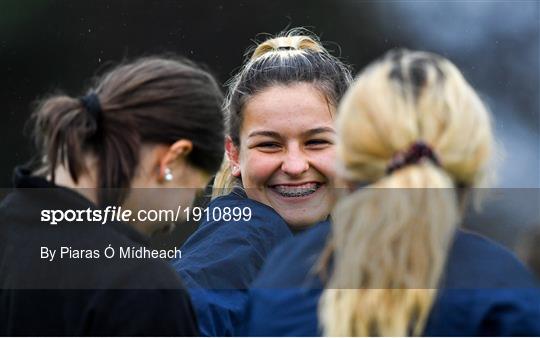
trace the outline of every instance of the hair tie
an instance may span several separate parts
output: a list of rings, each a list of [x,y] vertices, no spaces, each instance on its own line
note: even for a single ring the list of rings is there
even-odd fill
[[[91,114],[93,118],[97,121],[99,121],[101,117],[102,111],[102,110],[98,95],[93,91],[88,94],[84,96],[79,99],[82,105],[87,112]]]
[[[419,163],[422,158],[426,158],[432,161],[433,164],[440,167],[440,163],[437,156],[434,152],[431,147],[422,141],[417,141],[411,145],[407,151],[403,152],[399,152],[394,155],[388,166],[386,170],[386,174],[388,175],[397,170],[406,166]]]

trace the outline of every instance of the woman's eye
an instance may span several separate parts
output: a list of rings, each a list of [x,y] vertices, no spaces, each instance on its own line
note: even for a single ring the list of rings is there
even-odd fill
[[[279,146],[279,144],[271,142],[262,142],[264,143],[260,143],[256,146],[259,148],[270,149],[277,149]]]
[[[324,146],[332,144],[330,141],[322,139],[313,139],[315,140],[310,140],[307,142],[306,143],[307,146],[317,147],[320,146]]]

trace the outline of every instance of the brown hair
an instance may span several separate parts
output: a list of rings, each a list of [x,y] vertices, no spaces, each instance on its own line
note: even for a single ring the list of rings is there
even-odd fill
[[[85,154],[96,155],[98,168],[98,202],[100,206],[121,203],[125,198],[139,162],[139,151],[142,143],[172,144],[180,139],[189,139],[193,144],[193,149],[187,159],[192,165],[209,173],[217,171],[222,160],[224,136],[223,116],[220,108],[223,97],[218,85],[212,76],[189,60],[169,57],[146,57],[117,67],[102,76],[88,92],[97,95],[101,111],[97,114],[83,104],[83,100],[63,95],[58,95],[42,100],[33,114],[34,135],[44,169],[54,183],[54,173],[58,165],[66,166],[72,179],[77,182],[80,175],[86,171]]]

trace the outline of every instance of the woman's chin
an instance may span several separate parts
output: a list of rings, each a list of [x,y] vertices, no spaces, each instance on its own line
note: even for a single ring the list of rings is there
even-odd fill
[[[310,194],[294,196],[284,194],[280,194],[277,190],[269,187],[260,190],[250,189],[246,189],[249,198],[256,200],[273,208],[286,222],[293,230],[300,230],[308,228],[315,224],[327,219],[336,197],[333,194],[333,190],[329,188],[327,184],[322,184],[317,190]]]
[[[327,218],[330,212],[334,199],[330,192],[327,185],[325,183],[312,194],[300,196],[285,196],[270,188],[269,198],[271,206],[284,218],[291,228],[300,229],[307,228]]]

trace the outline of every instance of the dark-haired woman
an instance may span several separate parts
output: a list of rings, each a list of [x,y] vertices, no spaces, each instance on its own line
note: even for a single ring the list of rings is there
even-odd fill
[[[243,321],[246,290],[257,275],[268,254],[279,243],[299,232],[328,217],[334,200],[335,187],[333,183],[335,151],[335,132],[333,126],[337,104],[347,87],[351,78],[349,70],[342,62],[323,47],[316,37],[301,29],[296,29],[258,44],[239,72],[230,82],[225,108],[227,127],[226,150],[228,159],[216,177],[214,187],[214,198],[209,209],[250,208],[252,216],[249,221],[210,220],[204,222],[182,247],[183,258],[172,261],[189,288],[198,318],[201,334],[212,336],[236,335]]]
[[[15,190],[5,198],[0,207],[0,335],[138,336],[178,336],[197,335],[196,320],[182,282],[168,264],[159,258],[179,256],[177,251],[157,252],[146,248],[149,236],[170,227],[171,219],[151,223],[146,212],[150,210],[173,210],[190,205],[195,194],[218,169],[222,159],[223,141],[222,95],[216,81],[207,73],[189,61],[150,57],[119,66],[104,75],[84,97],[53,96],[43,101],[33,115],[35,137],[39,148],[38,161],[33,167],[20,167],[15,170]]]

